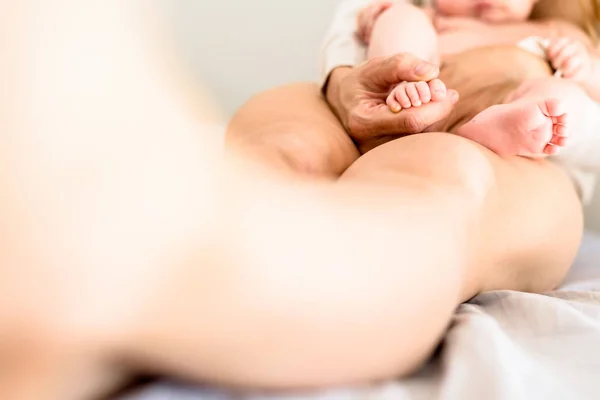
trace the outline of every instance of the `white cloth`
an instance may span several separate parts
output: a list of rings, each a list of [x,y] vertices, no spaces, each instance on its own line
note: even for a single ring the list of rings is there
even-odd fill
[[[362,9],[372,2],[372,0],[347,0],[340,3],[335,13],[333,21],[326,35],[321,52],[321,87],[325,84],[329,76],[333,70],[339,67],[348,66],[352,67],[360,64],[366,60],[366,48],[356,36],[356,30],[358,14]]]

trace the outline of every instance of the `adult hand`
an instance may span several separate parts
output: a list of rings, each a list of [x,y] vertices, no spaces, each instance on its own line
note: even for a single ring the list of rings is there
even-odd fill
[[[372,60],[356,68],[339,68],[332,73],[326,95],[328,102],[363,154],[386,142],[405,135],[424,132],[427,128],[449,115],[459,98],[458,93],[449,89],[444,99],[415,108],[405,109],[398,113],[392,112],[386,103],[386,99],[393,88],[405,81],[431,81],[439,76],[439,68],[410,54],[404,53],[392,57]]]
[[[380,0],[369,5],[361,10],[358,16],[357,37],[365,44],[369,44],[373,29],[376,21],[383,13],[394,5],[394,2],[390,0]]]

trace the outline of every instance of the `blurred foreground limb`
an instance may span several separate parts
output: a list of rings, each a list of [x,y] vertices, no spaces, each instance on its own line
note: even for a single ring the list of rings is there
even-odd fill
[[[260,172],[239,158],[220,159],[220,144],[203,133],[202,126],[211,113],[193,96],[194,90],[168,49],[165,32],[146,2],[58,0],[54,2],[27,0],[1,4],[0,123],[0,247],[0,399],[81,400],[117,384],[133,371],[147,371],[236,387],[299,388],[366,382],[410,374],[424,362],[442,338],[456,305],[484,290],[503,289],[542,291],[556,286],[570,265],[581,236],[581,210],[575,191],[564,173],[547,163],[523,159],[503,160],[478,145],[448,134],[414,135],[379,147],[355,163],[339,182],[297,181]],[[331,113],[321,101],[315,112]]]
[[[158,276],[153,266],[179,252],[186,238],[198,234],[215,212],[211,190],[218,144],[202,133],[202,123],[210,123],[216,112],[200,94],[173,53],[167,51],[169,43],[153,2],[119,1],[33,0],[13,1],[3,0],[0,4],[0,171],[0,218],[3,222],[0,231],[0,399],[67,399],[84,397],[83,393],[112,385],[122,377],[120,366],[108,356],[116,353],[137,312],[137,302],[143,302]]]

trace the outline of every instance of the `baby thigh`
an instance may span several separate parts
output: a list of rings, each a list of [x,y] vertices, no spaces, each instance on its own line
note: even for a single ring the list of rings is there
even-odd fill
[[[430,16],[423,10],[408,3],[400,2],[392,7],[380,16],[373,30],[368,53],[368,59],[386,57],[403,52],[407,52],[433,63],[439,63],[438,44],[437,34]]]

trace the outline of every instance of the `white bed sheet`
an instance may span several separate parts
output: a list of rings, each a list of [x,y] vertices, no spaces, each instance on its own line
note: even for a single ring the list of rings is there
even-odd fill
[[[219,400],[273,400],[277,399],[296,400],[421,400],[428,399],[461,400],[573,399],[584,400],[600,399],[600,235],[587,234],[574,267],[562,288],[555,292],[544,295],[535,295],[504,291],[480,295],[470,303],[460,307],[438,355],[417,375],[409,379],[363,388],[349,388],[311,394],[307,393],[293,397],[270,395],[229,396],[227,393],[167,382],[154,385],[131,397],[127,400],[179,400],[196,399]]]

